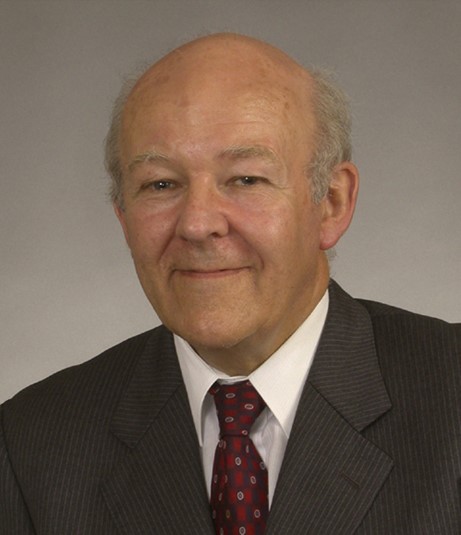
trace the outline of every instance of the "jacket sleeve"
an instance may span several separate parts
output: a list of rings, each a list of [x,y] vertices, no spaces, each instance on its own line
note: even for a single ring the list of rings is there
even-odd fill
[[[3,430],[3,424],[2,409],[0,406],[0,507],[0,534],[29,535],[35,535],[35,531],[20,488],[9,459],[7,447]]]

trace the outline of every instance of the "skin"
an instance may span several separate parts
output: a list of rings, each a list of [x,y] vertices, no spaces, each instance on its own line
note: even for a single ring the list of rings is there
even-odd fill
[[[305,170],[314,150],[315,121],[310,96],[312,82],[308,73],[282,52],[266,44],[246,37],[224,34],[198,39],[174,51],[152,67],[138,82],[128,99],[123,116],[120,146],[124,178],[122,187],[123,207],[115,206],[143,288],[153,307],[164,324],[189,342],[205,361],[230,375],[247,375],[263,363],[297,328],[313,310],[327,289],[329,274],[324,250],[334,246],[349,224],[354,210],[358,179],[357,171],[351,163],[345,162],[335,168],[329,193],[321,203],[314,204]]]

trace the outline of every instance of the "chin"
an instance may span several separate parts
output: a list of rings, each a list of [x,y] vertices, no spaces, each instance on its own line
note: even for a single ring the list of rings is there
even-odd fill
[[[239,329],[235,330],[229,327],[228,323],[224,321],[217,324],[216,319],[213,321],[205,321],[201,322],[193,321],[187,322],[180,325],[169,325],[170,329],[185,340],[200,353],[199,349],[210,351],[216,351],[230,349],[237,346],[247,337],[249,333],[243,332]]]

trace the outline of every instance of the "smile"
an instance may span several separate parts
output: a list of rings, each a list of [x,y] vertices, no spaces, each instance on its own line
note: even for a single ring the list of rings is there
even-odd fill
[[[195,270],[176,270],[182,276],[193,279],[213,279],[222,278],[235,275],[240,273],[247,269],[243,267],[241,268],[234,268],[212,269],[203,270],[199,269]]]

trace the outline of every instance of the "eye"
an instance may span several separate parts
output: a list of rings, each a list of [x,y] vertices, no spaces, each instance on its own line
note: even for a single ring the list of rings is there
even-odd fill
[[[171,181],[167,180],[156,180],[158,181],[153,181],[148,183],[143,186],[143,189],[150,189],[156,191],[161,191],[169,189],[173,189],[175,187],[175,183]]]
[[[259,177],[251,176],[240,176],[242,177],[237,177],[235,180],[236,183],[241,185],[244,186],[252,186],[259,183],[263,180]]]

